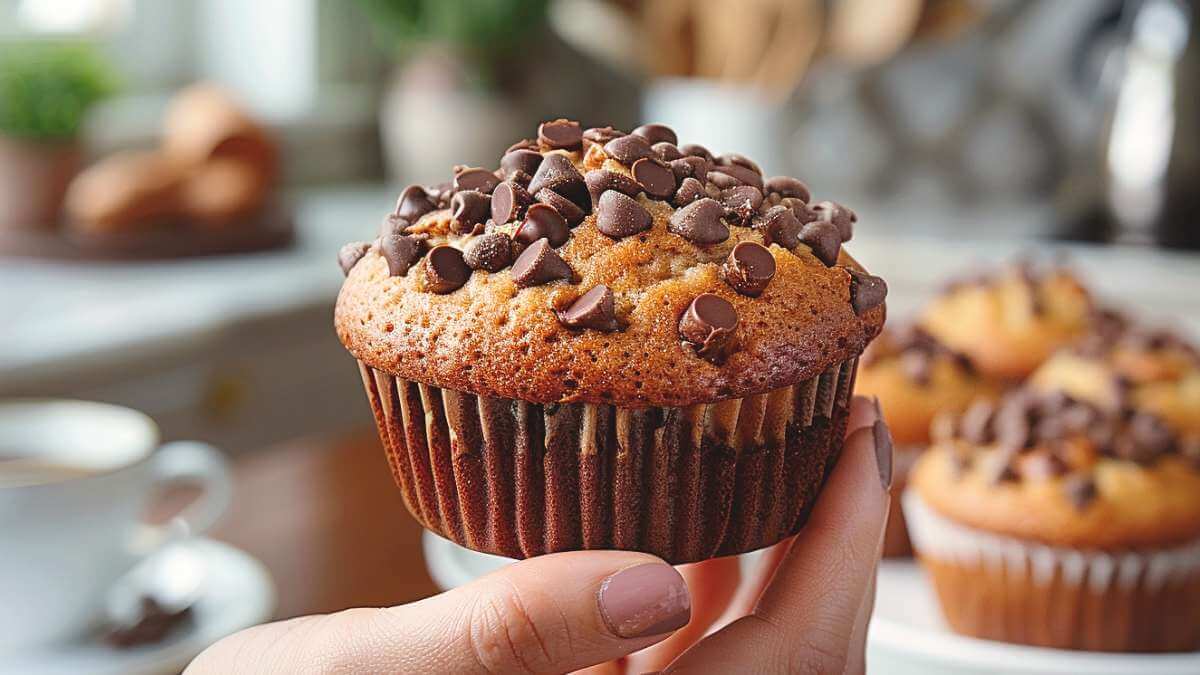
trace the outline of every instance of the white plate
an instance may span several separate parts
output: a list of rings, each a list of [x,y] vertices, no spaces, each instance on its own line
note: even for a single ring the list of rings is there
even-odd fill
[[[16,660],[0,660],[0,675],[145,675],[180,672],[201,651],[224,636],[268,619],[275,608],[275,589],[267,570],[256,560],[244,552],[222,543],[200,538],[186,541],[189,553],[196,554],[206,569],[206,582],[192,608],[193,617],[185,630],[160,643],[125,649],[110,647],[94,639],[74,642],[19,656]]]
[[[876,604],[868,641],[868,670],[874,675],[921,675],[1003,673],[1027,675],[1110,675],[1114,674],[1197,675],[1200,671],[1200,653],[1157,655],[1082,652],[1028,647],[960,636],[950,632],[943,620],[932,588],[923,571],[915,562],[886,560],[881,564],[877,584]]]

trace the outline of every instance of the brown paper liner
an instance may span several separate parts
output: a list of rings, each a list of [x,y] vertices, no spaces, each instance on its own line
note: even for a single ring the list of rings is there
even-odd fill
[[[911,490],[903,498],[917,553],[928,571],[947,622],[955,632],[980,638],[1052,648],[1122,652],[1157,652],[1190,651],[1200,647],[1200,541],[1177,549],[1131,551],[1116,554],[1059,549],[988,534],[955,524],[932,512]]]
[[[490,398],[407,381],[359,363],[362,376],[394,477],[413,516],[431,531],[473,550],[519,558],[566,550],[615,549],[646,551],[676,565],[770,546],[800,530],[841,450],[857,358],[832,366],[811,380],[756,396],[688,407],[632,409],[583,403],[541,405],[517,400]]]

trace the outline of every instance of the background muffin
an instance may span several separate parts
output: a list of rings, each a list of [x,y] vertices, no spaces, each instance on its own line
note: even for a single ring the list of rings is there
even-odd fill
[[[1196,459],[1197,437],[1177,434],[1156,417],[1136,411],[1112,412],[1068,396],[1023,390],[1007,395],[998,406],[979,401],[966,411],[915,467],[903,502],[915,548],[930,573],[946,618],[955,631],[978,637],[1050,647],[1111,651],[1186,651],[1200,646],[1200,464]]]
[[[893,507],[890,512],[884,547],[884,556],[903,556],[912,554],[899,498],[906,483],[908,471],[929,444],[931,424],[939,414],[962,412],[974,399],[995,397],[996,384],[981,375],[966,355],[948,348],[919,326],[907,325],[902,328],[885,330],[868,348],[860,361],[856,390],[863,395],[877,397],[895,443]]]
[[[982,276],[954,282],[922,312],[920,324],[944,344],[968,355],[982,372],[992,377],[1015,380],[1026,377],[1057,349],[1079,338],[1087,329],[1091,306],[1089,294],[1076,278],[1065,269],[1054,267],[1043,269],[1028,263],[1019,263]]]
[[[410,510],[428,528],[471,548],[518,557],[576,548],[646,549],[676,563],[747,550],[775,542],[800,528],[840,447],[857,356],[883,325],[885,287],[840,249],[852,234],[854,212],[828,201],[813,205],[807,188],[793,177],[764,178],[755,163],[739,155],[714,156],[701,146],[677,146],[674,132],[660,125],[646,125],[630,133],[557,120],[540,125],[537,140],[520,141],[501,158],[499,170],[459,166],[445,186],[406,188],[375,244],[348,244],[339,258],[348,276],[337,303],[336,324],[342,342],[358,360],[392,467]]]

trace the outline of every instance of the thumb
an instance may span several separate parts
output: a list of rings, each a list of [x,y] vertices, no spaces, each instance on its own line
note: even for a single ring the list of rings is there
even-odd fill
[[[549,555],[522,561],[456,589],[412,604],[380,609],[358,609],[261,626],[224,639],[202,654],[189,668],[187,673],[280,672],[351,672],[560,673],[611,660],[653,644],[687,623],[690,617],[690,596],[680,574],[655,556],[615,551],[584,551]]]

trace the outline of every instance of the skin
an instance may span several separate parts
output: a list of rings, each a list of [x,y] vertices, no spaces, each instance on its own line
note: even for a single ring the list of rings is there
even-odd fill
[[[715,673],[744,672],[749,663],[760,673],[864,673],[866,631],[874,600],[874,581],[889,504],[887,489],[881,483],[872,427],[879,415],[871,400],[854,398],[843,454],[803,532],[768,549],[750,574],[742,576],[735,558],[716,559],[679,567],[691,597],[691,622],[673,633],[628,639],[613,634],[596,606],[598,589],[605,578],[637,564],[666,564],[652,555],[619,551],[582,551],[548,555],[521,561],[464,586],[408,605],[384,608],[364,608],[261,625],[223,639],[201,654],[185,671],[189,675],[216,673],[378,673],[382,672],[529,673]]]

